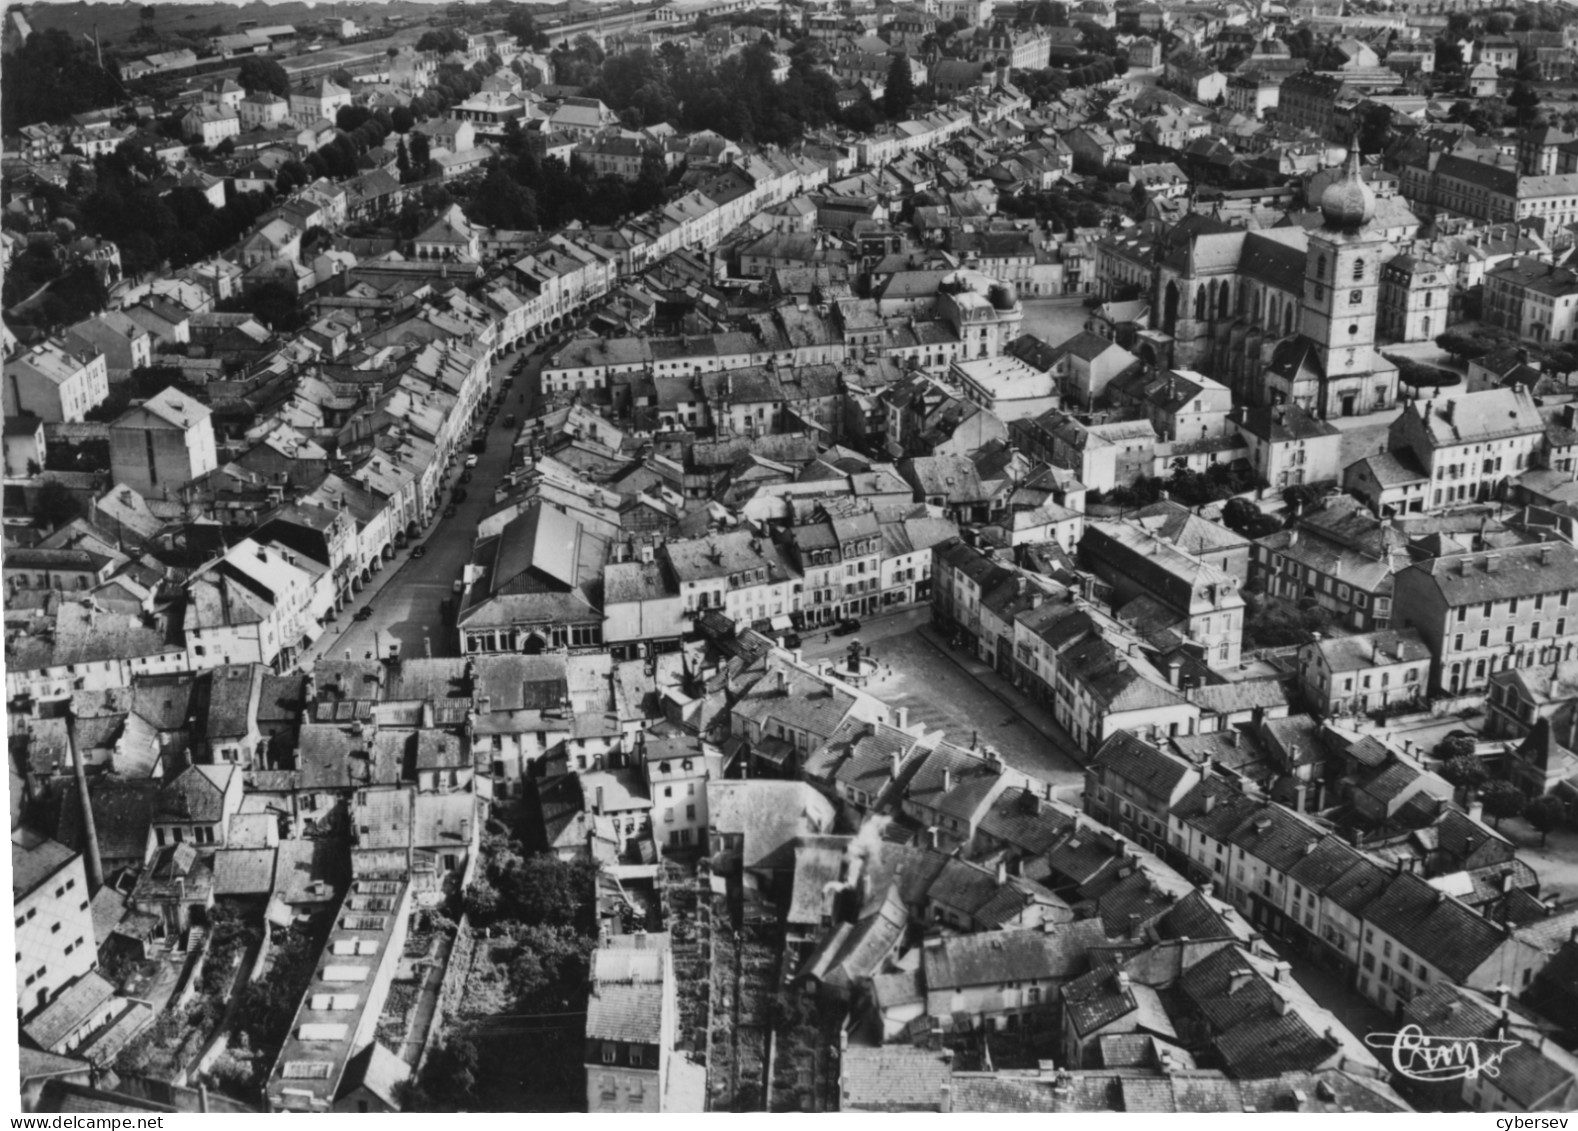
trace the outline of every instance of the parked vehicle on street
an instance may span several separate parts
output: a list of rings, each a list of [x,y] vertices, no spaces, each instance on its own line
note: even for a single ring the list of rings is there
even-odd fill
[[[413,547],[411,553],[413,557],[418,558],[425,556],[426,550],[426,546],[424,542]]]
[[[505,414],[504,421],[505,428],[514,428],[516,425],[516,417],[514,413]]]
[[[446,518],[454,517],[457,512],[457,508],[452,502],[450,505],[446,506],[443,512],[443,516]]]
[[[459,479],[459,483],[468,483],[472,481],[473,477],[473,472],[468,469],[463,471]]]
[[[861,627],[861,622],[856,618],[844,618],[831,630],[834,635],[842,636],[851,635],[860,631]]]
[[[356,611],[353,617],[354,621],[363,621],[369,619],[373,614],[373,608],[369,605],[361,608]]]
[[[474,454],[466,456],[464,463],[464,467],[467,469],[475,468],[478,463],[478,456]]]
[[[468,491],[463,487],[457,487],[453,492],[451,498],[453,503],[462,503],[468,498]]]

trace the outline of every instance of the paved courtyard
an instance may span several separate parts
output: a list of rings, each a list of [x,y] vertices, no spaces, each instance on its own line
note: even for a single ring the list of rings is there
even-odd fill
[[[861,632],[852,637],[833,636],[829,642],[822,633],[804,633],[803,659],[844,658],[851,640],[859,640],[882,665],[882,674],[868,686],[869,692],[892,707],[908,707],[908,724],[944,732],[951,741],[967,745],[975,733],[981,743],[997,747],[1007,765],[1059,787],[1077,787],[1084,781],[1081,767],[1038,730],[919,633],[919,627],[930,620],[930,608],[921,608],[865,620]],[[1072,800],[1073,794],[1065,789],[1061,795]]]
[[[1058,345],[1080,333],[1091,315],[1084,305],[1084,295],[1051,298],[1020,298],[1024,313],[1023,332],[1036,335],[1052,345]]]

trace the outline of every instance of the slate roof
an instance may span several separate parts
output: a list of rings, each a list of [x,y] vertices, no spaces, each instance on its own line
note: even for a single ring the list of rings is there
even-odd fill
[[[270,893],[273,889],[276,852],[274,848],[222,848],[214,854],[214,895],[219,896],[246,896]]]
[[[28,895],[59,872],[76,854],[65,845],[26,829],[17,829],[12,833],[13,901],[18,900]]]
[[[842,1110],[893,1111],[940,1111],[944,1088],[951,1080],[951,1059],[942,1053],[904,1045],[888,1045],[876,1047],[849,1047],[842,1056]]]
[[[1578,548],[1566,543],[1544,543],[1502,548],[1493,551],[1443,557],[1408,567],[1432,580],[1450,608],[1578,587]]]
[[[610,982],[596,985],[589,1000],[586,1023],[586,1035],[588,1039],[626,1042],[655,1045],[661,1042],[662,984],[647,982],[636,983]]]
[[[358,1088],[364,1087],[394,1111],[401,1108],[398,1086],[411,1077],[411,1070],[408,1064],[386,1048],[380,1041],[375,1040],[348,1061],[337,1096],[341,1098],[348,1096]]]
[[[1165,753],[1128,731],[1119,731],[1104,743],[1092,763],[1092,769],[1111,773],[1121,780],[1132,783],[1154,797],[1164,800],[1170,799],[1177,786],[1192,769],[1181,757]]]
[[[1396,939],[1401,946],[1414,953],[1455,981],[1464,981],[1490,957],[1506,938],[1505,930],[1410,872],[1394,876],[1363,913],[1363,920]]]
[[[68,1037],[85,1019],[115,996],[115,987],[96,971],[89,971],[63,990],[36,1016],[22,1026],[24,1032],[39,1047],[48,1050]]]

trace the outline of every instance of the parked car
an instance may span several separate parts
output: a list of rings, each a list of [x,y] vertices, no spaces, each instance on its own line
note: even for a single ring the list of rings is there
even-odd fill
[[[445,518],[454,517],[457,512],[456,506],[452,503],[444,508],[443,515]]]
[[[861,627],[861,622],[856,618],[846,618],[842,620],[831,630],[834,635],[842,636],[851,635],[860,631]]]
[[[464,466],[467,470],[476,467],[478,463],[478,455],[473,454],[465,457]]]
[[[412,557],[419,558],[424,556],[426,552],[426,547],[425,542],[414,546],[411,551]]]
[[[369,605],[358,609],[352,618],[357,621],[363,621],[370,618],[373,614],[373,608]]]
[[[466,501],[468,494],[467,490],[463,487],[457,487],[453,492],[451,497],[452,502],[457,504]]]
[[[790,650],[798,649],[802,647],[802,638],[796,633],[792,631],[783,634],[780,639],[780,643],[783,648]]]
[[[505,414],[504,421],[505,428],[514,428],[516,425],[516,417],[514,413]]]
[[[463,471],[459,479],[459,483],[468,483],[472,481],[473,477],[473,473],[470,469]]]

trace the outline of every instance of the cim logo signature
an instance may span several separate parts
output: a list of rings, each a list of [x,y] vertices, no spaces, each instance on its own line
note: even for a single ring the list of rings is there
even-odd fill
[[[1395,1071],[1414,1081],[1433,1082],[1499,1077],[1501,1060],[1522,1041],[1488,1038],[1455,1038],[1427,1036],[1417,1025],[1409,1024],[1396,1033],[1375,1033],[1364,1038],[1368,1047],[1391,1051]]]

